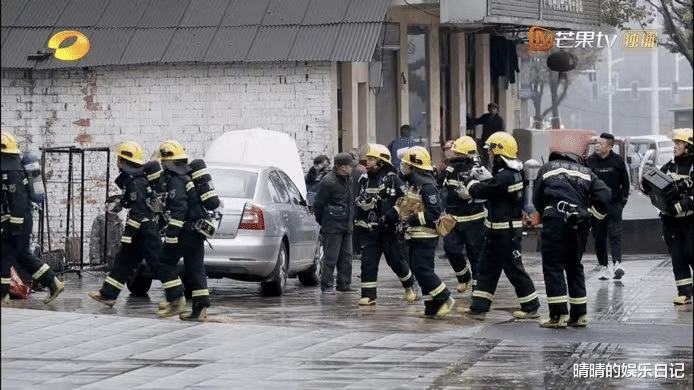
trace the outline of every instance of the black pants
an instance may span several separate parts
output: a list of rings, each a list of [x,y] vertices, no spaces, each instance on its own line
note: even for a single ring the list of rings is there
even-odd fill
[[[429,239],[410,239],[409,249],[410,263],[412,266],[412,270],[421,288],[424,299],[426,315],[435,315],[439,308],[447,301],[450,296],[450,292],[445,285],[435,273],[435,252],[438,241],[438,237]]]
[[[608,266],[607,243],[608,236],[609,239],[613,265],[622,261],[622,214],[624,206],[620,203],[611,203],[608,210],[606,217],[602,220],[593,219],[593,234],[595,242],[595,249],[599,264],[602,266]]]
[[[109,275],[105,280],[100,291],[102,296],[107,299],[116,299],[124,287],[127,280],[132,270],[139,265],[144,257],[154,277],[158,279],[159,263],[159,259],[161,252],[161,239],[158,230],[158,224],[153,221],[141,222],[139,229],[133,230],[128,237],[131,237],[131,243],[122,242],[121,247],[115,258],[113,267]]]
[[[663,217],[663,234],[671,256],[673,271],[678,292],[678,295],[691,297],[693,292],[692,275],[694,268],[694,216],[679,218]]]
[[[483,247],[479,262],[476,288],[472,295],[471,309],[484,312],[490,311],[491,304],[502,270],[514,288],[522,310],[527,311],[537,310],[540,306],[534,285],[522,264],[521,245],[521,229],[503,229],[493,230],[489,229],[485,237]]]
[[[321,274],[321,287],[322,291],[328,291],[333,289],[336,284],[338,290],[348,289],[351,285],[352,265],[352,255],[351,251],[352,245],[352,232],[345,232],[343,233],[323,233],[324,247],[324,259]],[[334,274],[337,267],[337,275],[336,280]]]
[[[381,255],[384,255],[387,263],[400,280],[404,288],[413,287],[414,281],[407,259],[403,257],[399,247],[400,243],[396,238],[394,233],[376,232],[360,232],[362,244],[361,273],[361,296],[376,299],[377,295],[377,281],[378,271]]]
[[[209,291],[207,287],[207,278],[204,266],[204,245],[205,237],[201,234],[191,229],[187,221],[179,236],[177,245],[164,245],[160,275],[162,280],[175,281],[178,277],[178,269],[177,265],[180,259],[183,258],[185,276],[190,284],[192,295],[192,301],[193,311],[210,306]],[[172,301],[180,298],[183,294],[183,287],[179,285],[174,285],[167,292],[167,300]]]
[[[24,271],[32,275],[32,278],[38,281],[45,286],[50,286],[53,282],[55,275],[53,270],[39,258],[30,252],[30,246],[31,224],[28,224],[22,233],[17,235],[7,235],[2,239],[1,246],[1,257],[0,261],[1,267],[1,274],[0,293],[3,295],[9,293],[10,288],[11,266],[14,264],[19,267]]]
[[[543,272],[549,309],[551,318],[557,318],[563,314],[570,314],[571,318],[576,318],[587,313],[587,302],[584,271],[581,261],[588,235],[588,225],[574,228],[566,224],[563,218],[553,217],[544,217],[543,222],[543,229],[541,235],[542,249],[541,247]],[[566,306],[570,302],[570,313]]]
[[[480,252],[481,252],[485,233],[484,220],[481,219],[477,221],[467,222],[458,222],[452,231],[443,238],[443,249],[456,275],[458,283],[468,283],[471,279],[477,280],[477,269]],[[469,267],[465,256],[462,250],[466,251],[469,262]]]

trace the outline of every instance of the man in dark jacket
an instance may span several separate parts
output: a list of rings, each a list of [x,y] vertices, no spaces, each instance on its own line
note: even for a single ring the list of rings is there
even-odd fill
[[[611,198],[610,189],[588,168],[581,164],[581,158],[574,154],[560,151],[555,151],[550,154],[549,161],[539,170],[533,196],[534,205],[541,215],[543,224],[542,237],[542,264],[550,315],[550,319],[539,323],[544,328],[586,327],[587,301],[585,283],[585,277],[581,260],[590,227],[591,214],[599,219],[604,218]],[[566,304],[570,303],[570,313]]]
[[[611,189],[612,197],[608,209],[608,214],[603,220],[593,219],[593,233],[596,253],[601,269],[599,279],[604,280],[609,279],[612,273],[614,279],[620,279],[625,274],[621,264],[622,256],[621,248],[622,232],[621,222],[623,209],[628,199],[630,184],[627,169],[623,158],[613,152],[614,138],[613,134],[603,133],[598,140],[596,152],[587,158],[586,165]],[[613,273],[608,270],[607,239],[609,235],[613,266]]]
[[[352,156],[348,153],[340,153],[334,157],[334,169],[323,178],[313,206],[316,219],[321,226],[324,249],[324,258],[321,273],[321,290],[325,293],[334,293],[335,289],[342,292],[352,291],[351,285],[352,263],[352,237],[355,206],[355,199],[352,178]],[[337,279],[333,274],[337,267]]]

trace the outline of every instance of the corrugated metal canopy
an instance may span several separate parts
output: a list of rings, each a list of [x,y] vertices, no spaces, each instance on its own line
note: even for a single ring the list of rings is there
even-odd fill
[[[33,68],[37,69],[150,63],[296,61],[306,60],[367,62],[371,59],[390,0],[2,0],[2,68]],[[83,59],[73,62],[60,62],[51,55],[40,61],[27,59],[27,55],[39,52],[52,53],[47,47],[48,39],[56,32],[70,29],[78,30],[90,38],[91,50]]]

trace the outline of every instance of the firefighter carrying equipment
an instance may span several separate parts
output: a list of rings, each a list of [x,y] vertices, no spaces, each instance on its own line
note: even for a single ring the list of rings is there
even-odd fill
[[[489,146],[490,149],[493,154],[498,155],[512,159],[516,159],[518,150],[517,143],[512,135],[504,131],[496,132],[489,137],[485,143]]]
[[[431,164],[431,158],[429,153],[424,147],[416,146],[411,148],[406,151],[402,158],[402,162],[414,167],[427,171],[433,171],[433,167]]]
[[[122,158],[131,162],[137,165],[143,165],[144,163],[143,159],[144,153],[143,148],[137,143],[133,141],[127,141],[118,145],[116,149],[116,153],[117,157]]]
[[[174,140],[167,140],[160,144],[158,152],[159,157],[161,161],[178,160],[188,159],[188,155],[186,153],[184,148],[178,141]]]
[[[369,148],[367,154],[366,152],[366,157],[373,157],[381,160],[387,163],[392,166],[391,157],[390,151],[385,146],[378,144],[369,144],[368,146]]]
[[[205,162],[199,158],[194,160],[190,161],[189,165],[191,169],[190,175],[193,183],[197,190],[202,204],[206,210],[211,211],[216,210],[220,205],[220,200],[212,182],[211,176],[207,171]]]
[[[461,154],[467,157],[472,157],[478,155],[477,149],[477,145],[475,141],[472,137],[468,136],[464,136],[455,140],[450,150]]]
[[[9,133],[4,132],[0,134],[1,142],[1,152],[11,154],[18,154],[20,153],[15,137]]]

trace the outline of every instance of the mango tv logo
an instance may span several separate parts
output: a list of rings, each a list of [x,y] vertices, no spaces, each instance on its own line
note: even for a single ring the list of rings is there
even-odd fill
[[[56,50],[54,54],[56,59],[64,61],[75,61],[84,57],[90,51],[90,43],[87,37],[79,31],[69,30],[62,31],[55,34],[49,39],[48,48]],[[69,46],[65,47],[61,47],[61,44],[72,37],[77,39]]]
[[[529,29],[528,36],[528,40],[529,50],[534,51],[548,51],[553,47],[554,43],[554,34],[551,30],[540,27],[534,26]]]

